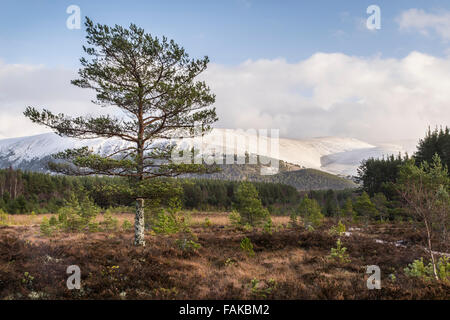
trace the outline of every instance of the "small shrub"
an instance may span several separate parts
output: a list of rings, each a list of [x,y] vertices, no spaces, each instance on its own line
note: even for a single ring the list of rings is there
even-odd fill
[[[80,231],[88,227],[90,222],[96,217],[99,211],[98,207],[96,207],[92,200],[86,197],[80,201],[72,194],[68,202],[67,200],[66,206],[62,207],[59,211],[58,216],[58,222],[61,228],[67,231]]]
[[[154,223],[158,218],[158,215],[164,213],[164,210],[161,205],[161,200],[159,199],[149,199],[146,203],[144,213],[145,229],[147,230],[151,230]]]
[[[226,267],[233,266],[238,262],[235,259],[231,258],[227,258],[224,263],[224,264]]]
[[[430,272],[432,273],[432,267],[431,265],[431,270],[426,270],[428,268],[424,263],[422,258],[419,259],[415,260],[405,268],[404,269],[405,274],[410,277],[420,277],[428,279]]]
[[[99,223],[95,222],[92,222],[88,224],[88,228],[89,232],[93,233],[98,232],[100,231],[100,227]]]
[[[341,211],[344,216],[347,220],[353,220],[356,215],[356,214],[353,208],[353,202],[351,197],[350,197],[348,198],[347,198]]]
[[[162,234],[173,234],[178,232],[179,230],[178,226],[175,220],[172,216],[169,215],[164,212],[160,212],[159,214],[158,212],[156,219],[154,220],[152,228],[155,233]]]
[[[416,277],[421,278],[428,281],[434,279],[433,266],[431,262],[427,265],[424,264],[423,258],[415,260],[404,269],[405,274],[410,277]],[[436,265],[438,277],[441,280],[446,281],[450,281],[450,262],[448,257],[440,257]]]
[[[240,246],[241,250],[245,252],[248,256],[253,257],[255,256],[255,251],[254,253],[253,245],[250,239],[246,237],[244,238],[243,238],[240,244]]]
[[[445,256],[440,258],[437,264],[437,268],[438,278],[445,281],[450,281],[450,262],[448,257]]]
[[[333,259],[340,261],[342,263],[350,262],[350,260],[347,253],[346,252],[347,248],[342,246],[341,240],[339,239],[338,238],[336,245],[338,246],[335,248],[331,248],[331,251],[330,258]]]
[[[336,235],[340,236],[345,233],[346,229],[345,225],[339,220],[338,224],[337,225],[330,228],[329,233],[331,235]]]
[[[122,229],[125,231],[131,230],[133,226],[133,224],[127,220],[124,220],[124,221],[122,225]]]
[[[51,236],[50,226],[49,221],[47,218],[48,217],[44,217],[42,221],[40,226],[40,230],[41,234],[47,236]]]
[[[200,244],[191,239],[191,240],[186,239],[188,238],[182,238],[184,239],[180,239],[176,240],[176,244],[180,250],[181,249],[183,251],[190,252],[194,252],[198,250],[201,246]]]
[[[367,226],[369,221],[376,218],[376,217],[380,215],[375,205],[371,200],[369,195],[365,191],[357,198],[353,207],[356,214],[357,214],[356,219],[358,221],[360,216],[364,219],[364,223],[367,228]]]
[[[211,226],[211,222],[209,218],[205,218],[204,222],[204,226],[207,228]]]
[[[241,222],[241,217],[239,213],[236,211],[234,210],[229,214],[229,218],[231,225],[235,227],[240,226]]]
[[[178,197],[174,197],[168,200],[168,206],[166,210],[162,209],[157,200],[153,206],[152,216],[150,218],[150,222],[149,226],[155,233],[162,234],[174,234],[180,232],[190,232],[190,228],[189,228],[191,221],[189,213],[180,213],[181,207],[181,201]]]
[[[6,213],[1,209],[0,210],[0,226],[3,225],[9,225],[10,223],[10,219],[8,214]]]
[[[314,228],[319,227],[323,222],[324,217],[321,211],[321,208],[319,204],[315,199],[311,199],[306,195],[301,202],[297,210],[291,214],[291,225],[296,226],[298,225],[298,219],[300,216],[303,220],[303,224],[307,230],[310,226]]]
[[[28,272],[24,272],[24,275],[21,281],[27,288],[31,290],[33,286],[34,277]]]
[[[116,231],[118,227],[118,219],[112,216],[112,214],[108,209],[104,214],[102,223],[101,223],[103,230],[108,231]]]
[[[59,216],[59,222],[62,228],[66,231],[72,231],[70,232],[80,231],[85,227],[87,226],[89,222],[84,219],[77,213],[76,209],[75,209],[71,207],[65,207],[60,209]]]
[[[296,212],[292,212],[290,215],[290,221],[289,223],[290,227],[294,227],[295,228],[299,226],[300,224],[299,218],[297,213]]]
[[[118,281],[121,279],[120,270],[120,266],[116,265],[111,265],[113,266],[106,266],[106,268],[102,269],[101,272],[102,276],[107,278],[111,281]]]
[[[49,220],[49,225],[52,226],[56,226],[58,225],[58,221],[56,217],[53,215],[52,215]]]
[[[53,235],[57,230],[57,224],[55,225],[50,223],[49,219],[46,217],[44,217],[40,225],[40,231],[42,235],[49,237]]]
[[[155,233],[160,234],[174,234],[179,232],[184,231],[188,232],[189,230],[190,219],[189,215],[181,215],[172,213],[160,212],[154,220],[153,218],[152,228]]]
[[[271,235],[273,231],[274,228],[272,220],[269,216],[264,224],[263,228],[264,232],[269,234]]]
[[[168,202],[168,206],[167,211],[171,214],[175,214],[181,211],[182,206],[182,202],[180,198],[178,197],[171,197]]]
[[[277,285],[276,281],[274,279],[270,279],[267,281],[261,281],[255,278],[251,280],[250,285],[250,289],[252,294],[259,298],[266,298],[273,292]]]

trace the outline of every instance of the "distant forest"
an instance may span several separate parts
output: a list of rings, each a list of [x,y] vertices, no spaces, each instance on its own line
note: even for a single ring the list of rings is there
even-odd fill
[[[260,173],[262,166],[259,164],[248,164],[248,159],[245,164],[227,164],[219,165],[220,171],[212,174],[196,175],[191,174],[185,176],[192,178],[212,179],[217,180],[242,181],[261,182],[289,185],[301,191],[318,190],[326,190],[331,189],[336,190],[340,190],[356,188],[357,186],[354,182],[348,179],[318,170],[302,168],[296,165],[288,163],[284,161],[279,160],[279,173],[271,175],[261,175]]]
[[[0,170],[0,209],[10,214],[25,213],[52,213],[56,212],[65,205],[66,201],[73,194],[77,195],[86,194],[100,207],[104,209],[123,206],[130,207],[134,205],[134,200],[121,186],[127,185],[127,181],[121,178],[101,177],[96,176],[90,177],[75,177],[14,170],[10,168]],[[343,205],[346,199],[353,194],[355,190],[335,190],[302,192],[289,185],[274,183],[252,182],[255,186],[264,205],[274,214],[284,214],[299,203],[307,192],[310,197],[314,198],[323,206],[324,212],[330,212]],[[232,181],[205,179],[185,178],[181,179],[170,179],[181,186],[183,207],[187,209],[208,210],[231,210],[235,201],[235,193],[239,184],[239,181]]]

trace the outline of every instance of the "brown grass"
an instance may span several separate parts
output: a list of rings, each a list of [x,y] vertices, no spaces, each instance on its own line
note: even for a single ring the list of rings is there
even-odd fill
[[[194,212],[190,213],[191,218],[192,225],[203,225],[206,219],[207,217],[212,225],[218,225],[225,226],[230,224],[229,217],[228,219],[229,212]],[[48,220],[52,216],[58,216],[55,214],[40,214],[35,216],[26,214],[16,214],[14,215],[8,215],[9,220],[8,225],[13,226],[32,226],[41,224],[45,216]],[[134,213],[113,213],[113,217],[117,219],[120,225],[126,220],[132,223],[134,222]],[[274,225],[285,225],[289,223],[289,216],[273,216],[272,218]],[[99,214],[96,219],[98,223],[103,220],[103,214]]]
[[[336,237],[327,234],[330,223],[313,232],[295,229],[283,228],[271,235],[259,231],[245,232],[233,229],[229,225],[226,213],[192,213],[193,231],[202,247],[196,252],[185,252],[178,248],[174,242],[185,235],[147,235],[145,249],[132,246],[133,232],[93,233],[60,233],[51,238],[41,237],[37,223],[43,216],[38,216],[32,225],[0,226],[0,299],[28,299],[34,297],[56,299],[382,299],[449,299],[449,284],[432,282],[428,283],[406,277],[402,269],[414,259],[427,255],[417,246],[404,248],[375,243],[369,235],[358,234],[343,238],[343,244],[347,247],[351,259],[351,263],[339,263],[327,258],[331,247],[335,247]],[[367,290],[366,283],[365,265],[379,265],[382,271],[382,290]],[[80,267],[82,275],[82,290],[67,290],[66,285],[66,267],[74,264]],[[396,239],[396,226],[386,226],[371,226],[371,232],[380,232],[392,240]],[[252,258],[240,250],[240,242],[244,236],[251,239],[256,255]],[[132,214],[118,214],[119,220],[132,220]],[[274,222],[281,225],[287,222],[287,217],[276,217]],[[18,224],[28,222],[26,217],[14,216]],[[25,271],[34,277],[33,281],[23,281]],[[205,217],[209,218],[212,224],[209,228],[203,226]],[[251,279],[259,280],[257,287],[252,290]],[[389,280],[389,274],[396,274],[396,281]],[[118,266],[117,271],[111,272],[110,266]]]

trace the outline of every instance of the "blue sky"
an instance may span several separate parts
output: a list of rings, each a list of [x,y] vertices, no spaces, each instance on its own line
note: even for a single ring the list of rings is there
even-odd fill
[[[68,16],[65,9],[72,4],[80,6],[82,16],[89,16],[95,21],[107,24],[117,24],[127,25],[132,21],[156,36],[165,35],[183,45],[192,56],[208,55],[212,62],[229,65],[238,64],[246,60],[284,58],[291,63],[307,58],[317,52],[340,52],[348,55],[365,56],[380,54],[384,57],[402,57],[414,50],[439,56],[445,54],[448,45],[435,35],[424,37],[420,34],[400,31],[395,19],[402,11],[412,8],[421,8],[431,11],[450,10],[450,2],[431,0],[407,0],[385,1],[377,0],[326,1],[322,0],[306,1],[229,0],[225,1],[118,1],[110,0],[85,1],[79,0],[61,1],[32,1],[2,0],[0,14],[0,33],[1,45],[0,58],[7,63],[42,64],[53,66],[77,67],[81,53],[81,47],[84,37],[84,30],[68,30],[64,24]],[[363,24],[367,18],[366,7],[375,3],[381,8],[382,28],[375,32],[367,30]]]
[[[450,1],[424,0],[346,0],[285,1],[253,0],[192,1],[42,0],[1,0],[0,8],[0,138],[29,135],[44,132],[43,128],[30,123],[22,114],[26,106],[45,107],[56,112],[74,114],[94,112],[95,107],[90,103],[93,93],[73,86],[69,82],[76,77],[85,36],[84,30],[69,30],[66,26],[68,5],[80,6],[82,16],[88,16],[96,22],[110,25],[117,24],[128,26],[131,21],[157,37],[164,35],[182,45],[192,57],[209,56],[211,63],[203,77],[217,97],[215,105],[219,118],[217,128],[279,128],[281,137],[298,138],[321,136],[342,136],[377,142],[389,142],[422,137],[428,126],[448,125],[450,111]],[[379,5],[381,12],[381,29],[373,31],[366,28],[368,5]]]

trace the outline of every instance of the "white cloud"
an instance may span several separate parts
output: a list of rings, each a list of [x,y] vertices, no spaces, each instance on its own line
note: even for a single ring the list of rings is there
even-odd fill
[[[281,135],[296,138],[311,136],[338,135],[349,136],[371,141],[389,141],[405,139],[417,139],[423,135],[428,125],[448,124],[450,117],[450,59],[441,59],[415,52],[402,59],[383,59],[379,57],[366,58],[354,57],[338,53],[334,54],[317,53],[308,59],[291,65],[282,59],[249,61],[235,67],[212,65],[207,72],[206,78],[217,96],[216,104],[221,127],[255,128],[262,127],[279,128]]]
[[[350,56],[338,53],[332,54],[318,53],[298,63],[289,63],[282,59],[249,61],[236,66],[227,66],[211,64],[204,77],[217,96],[216,105],[219,118],[218,126],[224,128],[279,128],[281,136],[294,138],[335,135],[354,137],[371,142],[421,138],[428,125],[446,125],[450,119],[450,58],[438,58],[415,51],[402,59],[383,59],[379,56],[366,58]],[[22,114],[25,107],[30,105],[75,115],[95,110],[106,111],[90,103],[93,93],[72,86],[69,81],[76,77],[75,71],[51,69],[40,66],[17,66],[0,64],[0,135],[11,137],[42,132],[42,128],[31,124]]]
[[[437,13],[428,13],[421,9],[417,9],[413,8],[405,11],[401,13],[397,19],[397,23],[399,24],[400,30],[411,31],[417,30],[422,34],[427,36],[430,35],[430,31],[432,31],[442,38],[445,42],[446,41],[450,40],[450,12],[444,11]]]
[[[74,86],[70,84],[70,80],[75,79],[77,75],[75,70],[48,68],[41,66],[9,64],[5,64],[0,61],[0,136],[7,137],[24,136],[48,131],[37,125],[33,124],[23,116],[23,112],[27,106],[33,106],[39,108],[45,108],[57,112],[91,113],[96,106],[90,103],[93,97],[92,93]]]

